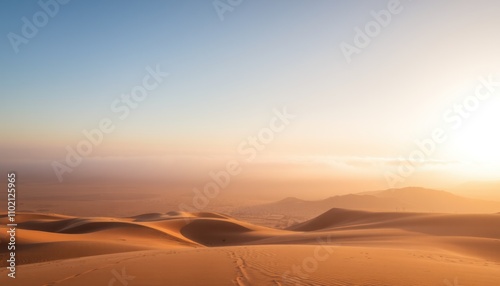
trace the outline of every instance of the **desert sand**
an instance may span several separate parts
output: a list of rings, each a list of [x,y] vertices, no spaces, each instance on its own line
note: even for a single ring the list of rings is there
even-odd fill
[[[111,217],[78,217],[26,212],[18,214],[17,251],[17,279],[11,279],[6,276],[6,254],[3,247],[1,255],[0,285],[7,285],[202,285],[442,285],[500,285],[500,214],[450,214],[395,212],[374,212],[334,208],[312,219],[285,229],[276,229],[244,222],[223,214],[209,212],[191,213],[184,212],[152,213],[123,218]],[[6,240],[6,228],[1,230],[3,244]],[[6,225],[5,213],[0,220],[1,225]]]

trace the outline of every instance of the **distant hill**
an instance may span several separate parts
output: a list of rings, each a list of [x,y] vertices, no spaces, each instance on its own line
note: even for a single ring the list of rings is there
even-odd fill
[[[473,182],[468,182],[449,190],[457,194],[469,197],[472,197],[482,199],[500,201],[500,181],[477,181]]]
[[[500,209],[500,202],[466,198],[444,191],[413,187],[408,188],[394,189],[336,196],[322,200],[308,201],[290,197],[276,202],[248,207],[241,208],[231,214],[237,217],[269,216],[277,217],[281,216],[294,221],[303,221],[319,215],[333,208],[369,211],[402,212],[469,213],[497,213]]]
[[[367,195],[371,195],[380,198],[392,199],[398,201],[403,207],[404,211],[424,212],[469,213],[492,213],[497,212],[500,205],[500,202],[477,199],[470,198],[457,195],[444,191],[435,190],[415,187],[409,187],[411,188],[391,189],[382,191],[366,192],[360,194]]]

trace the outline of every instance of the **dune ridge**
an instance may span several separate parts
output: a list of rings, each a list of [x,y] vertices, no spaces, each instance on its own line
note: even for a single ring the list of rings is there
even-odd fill
[[[39,285],[29,283],[36,281],[45,281],[43,285],[84,285],[97,276],[107,274],[117,263],[135,270],[141,285],[165,285],[160,282],[169,279],[180,285],[293,285],[298,278],[303,285],[348,285],[355,282],[376,285],[398,285],[403,277],[384,278],[381,274],[388,270],[378,268],[381,263],[402,270],[417,265],[422,273],[430,271],[432,275],[417,277],[415,283],[424,285],[440,285],[435,278],[440,275],[444,277],[454,271],[464,271],[474,278],[477,285],[492,285],[500,280],[500,252],[492,252],[491,249],[500,249],[500,217],[496,214],[455,214],[388,212],[374,212],[334,208],[314,218],[285,229],[276,229],[241,221],[223,214],[205,212],[199,213],[174,212],[145,214],[121,218],[97,217],[72,217],[53,214],[18,213],[18,268],[29,275],[23,276],[11,285]],[[284,276],[294,264],[314,256],[321,249],[329,258],[306,280],[292,273],[283,282]],[[367,269],[365,264],[374,262],[373,269],[379,269],[360,279],[344,275]],[[5,282],[5,267],[6,253],[3,248],[0,254],[1,261],[0,282]],[[208,284],[196,284],[194,272],[207,278]],[[158,269],[158,265],[168,265],[178,271],[166,272]],[[202,265],[209,265],[216,260],[221,270],[216,270]],[[341,267],[346,273],[331,272],[329,267]],[[4,213],[0,218],[0,223],[5,224],[7,218]],[[59,265],[61,271],[54,270],[53,265]],[[229,283],[223,276],[232,277]],[[6,238],[2,229],[2,241]],[[61,277],[56,282],[52,277]]]

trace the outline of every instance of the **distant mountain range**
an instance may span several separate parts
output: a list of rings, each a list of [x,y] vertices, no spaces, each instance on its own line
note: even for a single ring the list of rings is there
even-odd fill
[[[457,194],[468,197],[471,197],[488,200],[493,200],[500,201],[500,181],[476,181],[472,182],[467,182],[450,190]]]
[[[335,196],[321,200],[311,201],[302,200],[294,197],[290,197],[276,202],[248,207],[241,208],[231,214],[239,218],[259,216],[275,217],[278,221],[284,218],[291,222],[303,221],[319,215],[333,208],[351,209],[354,210],[396,212],[423,212],[446,213],[498,213],[500,210],[500,202],[467,198],[443,191],[414,187],[393,189]],[[286,227],[289,225],[284,225],[281,227]]]

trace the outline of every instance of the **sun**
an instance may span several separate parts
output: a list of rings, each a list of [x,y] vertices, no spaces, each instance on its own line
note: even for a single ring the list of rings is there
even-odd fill
[[[500,99],[486,103],[484,103],[489,105],[483,107],[475,113],[471,114],[469,118],[463,120],[463,126],[452,132],[448,146],[449,149],[447,153],[453,154],[454,157],[459,160],[490,163],[500,163]]]

